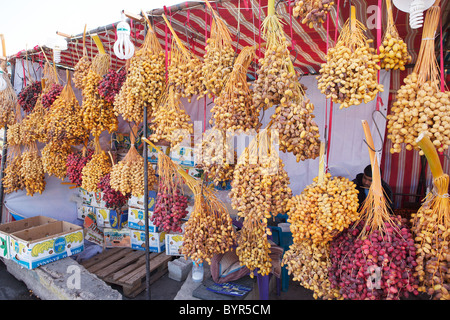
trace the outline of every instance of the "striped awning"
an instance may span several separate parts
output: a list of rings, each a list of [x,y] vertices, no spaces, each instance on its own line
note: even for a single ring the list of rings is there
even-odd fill
[[[302,74],[312,74],[317,73],[325,59],[327,47],[333,46],[336,38],[345,21],[349,18],[350,6],[355,5],[357,18],[367,26],[366,36],[377,44],[376,18],[379,0],[335,0],[335,5],[330,12],[328,21],[317,28],[310,28],[292,15],[294,0],[280,0],[276,2],[276,11],[284,25],[284,30],[286,37],[292,44],[290,48],[295,68]],[[186,47],[201,59],[205,52],[205,43],[209,35],[212,16],[204,2],[186,1],[174,6],[155,9],[147,12],[149,18],[163,48],[169,52],[171,47],[172,35],[163,19],[162,14],[167,16],[175,31]],[[267,0],[222,0],[210,2],[212,6],[227,25],[231,33],[236,54],[245,46],[251,46],[265,41],[261,37],[260,27],[267,13]],[[95,43],[90,36],[95,33],[99,36],[105,49],[111,56],[113,69],[120,68],[125,62],[115,56],[112,48],[116,39],[116,27],[118,22],[103,27],[87,31],[86,46],[88,53],[93,58],[98,52]],[[413,30],[409,26],[409,15],[394,8],[393,12],[394,20],[400,35],[406,42],[414,63],[420,46],[422,29]],[[60,65],[66,67],[73,68],[83,54],[83,47],[82,34],[68,37],[68,49],[62,52]],[[144,20],[140,21],[130,19],[132,40],[136,47],[140,46],[144,38]],[[26,53],[35,61],[45,62],[44,53],[50,61],[52,54],[52,49],[36,47]],[[381,6],[383,30],[386,24],[387,16],[384,1]],[[25,51],[21,51],[12,57],[25,57]],[[449,0],[441,0],[441,7],[445,9]],[[264,48],[257,52],[260,58],[264,53]],[[250,75],[255,71],[255,63],[251,68]],[[448,11],[442,10],[445,19]]]

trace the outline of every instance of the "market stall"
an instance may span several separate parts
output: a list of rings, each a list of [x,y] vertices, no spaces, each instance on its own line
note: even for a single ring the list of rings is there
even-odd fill
[[[55,50],[39,46],[7,58],[12,65],[9,96],[2,95],[3,120],[8,146],[2,160],[3,196],[2,222],[43,216],[84,227],[86,241],[104,248],[123,247],[189,258],[198,263],[210,263],[213,258],[233,248],[240,262],[262,283],[274,271],[270,256],[281,243],[272,243],[276,217],[287,216],[293,240],[290,250],[284,248],[283,270],[315,292],[317,298],[359,298],[394,299],[405,293],[417,294],[419,280],[401,283],[395,278],[377,294],[358,296],[345,285],[361,286],[327,272],[349,261],[342,261],[340,242],[347,243],[360,233],[346,231],[355,222],[363,238],[368,230],[370,240],[392,236],[399,227],[408,246],[402,253],[408,279],[414,276],[416,250],[427,250],[401,221],[384,214],[385,203],[380,180],[386,180],[394,191],[393,210],[401,210],[411,203],[418,207],[436,181],[415,138],[427,130],[438,153],[443,174],[450,172],[448,103],[445,71],[448,1],[438,1],[427,12],[423,28],[410,28],[409,14],[399,10],[389,1],[286,1],[226,0],[218,2],[189,2],[137,14],[124,11],[122,21],[75,35],[60,34],[67,42],[67,49],[55,56]],[[353,179],[370,163],[374,178],[367,197],[375,195],[375,202],[360,209],[348,190],[353,188]],[[428,294],[448,298],[448,282],[444,276],[419,287],[422,291],[433,285]],[[440,224],[440,236],[448,242],[448,210],[442,209]],[[312,286],[306,269],[320,268],[320,277]],[[417,106],[414,102],[413,89],[402,87],[404,79],[416,84]],[[352,242],[357,256],[366,243]],[[407,110],[425,104],[428,110]],[[449,199],[443,187],[438,194]],[[299,261],[299,256],[307,256],[308,263]],[[433,42],[435,32],[439,33],[440,41]]]

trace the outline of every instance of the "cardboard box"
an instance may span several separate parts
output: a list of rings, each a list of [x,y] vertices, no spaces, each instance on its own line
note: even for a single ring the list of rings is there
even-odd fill
[[[221,181],[218,185],[215,185],[213,182],[212,184],[215,189],[221,191],[226,191],[231,190],[231,180]]]
[[[149,251],[159,253],[165,251],[165,232],[158,232],[160,233],[153,232],[149,232]],[[131,242],[131,248],[139,250],[145,250],[145,232],[137,230],[130,230]]]
[[[128,201],[128,206],[133,208],[144,209],[144,196],[138,197],[131,195],[130,199]],[[157,192],[153,190],[149,190],[148,193],[148,210],[153,212],[156,202]]]
[[[156,164],[158,161],[158,153],[159,153],[156,149],[151,146],[149,146],[147,150],[148,160],[149,163]],[[159,145],[157,144],[156,146],[168,156],[169,156],[170,152],[168,151],[170,150],[169,146],[163,145]]]
[[[92,212],[89,212],[85,218],[84,221],[83,225],[84,229],[84,239],[88,241],[92,242],[101,246],[103,246],[104,239],[104,235],[102,230],[98,227],[97,222],[96,214]]]
[[[176,163],[180,165],[192,167],[196,166],[195,165],[194,149],[193,147],[183,146],[179,146],[174,149],[171,149],[170,156],[172,160]]]
[[[95,209],[93,206],[85,204],[86,203],[79,203],[78,201],[77,206],[77,215],[78,219],[83,220],[84,220],[86,216],[90,213],[95,213]]]
[[[98,208],[107,208],[106,203],[107,202],[103,201],[103,192],[91,192],[92,202],[91,200],[91,205]]]
[[[84,204],[91,205],[92,199],[92,193],[84,189],[79,187],[78,190],[78,194]]]
[[[128,213],[127,208],[124,208],[117,210],[106,208],[100,208],[96,207],[95,211],[97,218],[97,225],[100,227],[112,228],[116,229],[120,229],[127,226],[128,218]]]
[[[103,230],[104,234],[104,247],[108,248],[115,247],[131,247],[131,243],[130,230],[127,228],[120,229],[106,228]]]
[[[33,269],[42,265],[50,263],[81,252],[84,250],[84,236],[82,227],[63,221],[55,221],[39,226],[12,233],[10,237],[10,245],[11,259],[27,269]]]
[[[145,220],[144,211],[143,209],[131,208],[131,206],[128,210],[128,228],[133,229],[144,231],[145,229]],[[153,211],[148,211],[148,224],[149,232],[157,232],[159,231],[158,227],[153,224],[151,220],[152,214],[153,216]]]
[[[0,224],[0,257],[7,259],[10,259],[10,235],[13,233],[24,230],[30,228],[56,221],[55,219],[43,216],[36,216],[8,223]]]
[[[166,234],[165,237],[166,254],[169,255],[178,256],[182,256],[181,249],[183,242],[183,234],[178,233],[180,234]]]
[[[124,209],[120,210],[110,210],[109,215],[109,225],[111,228],[120,229],[126,227],[127,227],[128,221],[128,209]]]
[[[196,179],[201,179],[202,174],[202,170],[194,167],[184,165],[180,165],[181,168],[192,177]]]

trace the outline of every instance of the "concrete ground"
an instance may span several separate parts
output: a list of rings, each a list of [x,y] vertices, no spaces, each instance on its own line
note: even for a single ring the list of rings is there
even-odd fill
[[[151,285],[151,300],[198,300],[192,296],[192,292],[199,284],[193,282],[190,273],[185,281],[177,281],[169,278],[167,273]],[[39,297],[35,295],[33,291],[29,289],[25,283],[15,278],[6,268],[4,262],[0,259],[0,300],[39,300]],[[280,292],[279,296],[275,290],[272,290],[268,300],[314,300],[312,291],[304,288],[297,282],[291,280],[287,292]],[[137,296],[131,299],[122,296],[122,300],[144,300],[148,299],[146,289]],[[427,300],[431,298],[425,294],[421,294],[418,296],[410,296],[410,298],[401,300]],[[121,287],[114,286],[110,286],[121,293]],[[207,271],[204,276],[208,276]]]
[[[200,285],[192,281],[190,272],[185,281],[177,281],[170,278],[167,273],[150,286],[151,300],[198,300],[192,294],[193,290]],[[27,286],[24,282],[15,278],[7,269],[4,262],[0,259],[0,300],[39,300],[39,297],[31,290]],[[292,299],[297,299],[312,300],[312,294],[307,290],[293,283],[288,293],[283,292],[278,297],[274,291],[269,298],[275,300],[281,299],[285,300]],[[147,291],[145,290],[134,298],[129,298],[122,296],[122,300],[144,300],[148,299]],[[112,288],[122,293],[120,286],[111,285]],[[210,276],[209,270],[205,268],[205,278]]]
[[[5,263],[0,258],[0,300],[39,300],[39,297],[31,290],[27,286],[23,281],[19,280],[7,270]],[[169,278],[167,273],[150,286],[151,300],[173,300],[180,290],[185,281],[177,281]],[[144,300],[148,299],[147,292],[145,289],[144,291],[134,298],[129,298],[122,296],[123,300]],[[120,286],[111,285],[112,288],[118,291],[122,294],[123,293]],[[27,270],[23,271],[27,273]]]
[[[167,273],[150,286],[151,300],[171,300],[178,299],[183,300],[196,299],[191,296],[191,293],[196,286],[190,279],[191,273],[185,281],[177,281],[169,278]],[[5,264],[0,259],[0,300],[40,300],[31,290],[29,290],[24,282],[17,279],[7,271]],[[314,300],[312,292],[291,281],[288,292],[281,292],[278,297],[275,291],[270,294],[270,300]],[[128,298],[123,295],[123,300],[147,300],[147,291],[145,290],[134,298]],[[122,293],[120,287],[112,285],[112,288]]]
[[[7,269],[4,262],[0,259],[0,300],[39,300],[39,297],[35,295],[33,291],[29,289],[24,282],[15,278]],[[183,282],[176,281],[169,278],[167,274],[151,285],[151,300],[173,300],[183,284]],[[145,289],[143,292],[136,297],[132,299],[127,298],[123,295],[123,300],[147,300],[147,293]],[[121,287],[116,286],[110,286],[121,293]]]

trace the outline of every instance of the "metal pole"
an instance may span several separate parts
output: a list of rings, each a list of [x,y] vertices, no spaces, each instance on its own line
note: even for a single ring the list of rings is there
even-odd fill
[[[146,280],[147,300],[151,300],[150,281],[150,263],[149,240],[149,227],[148,204],[148,160],[147,143],[144,143],[143,146],[144,170],[144,209],[145,231],[145,245],[146,267]],[[148,134],[147,125],[147,107],[144,103],[143,118],[143,135],[146,139]],[[148,30],[146,24],[144,31],[144,38]]]
[[[147,299],[149,300],[151,299],[150,284],[150,259],[149,254],[150,256],[149,249],[149,227],[148,204],[148,168],[147,143],[144,143],[143,146],[144,170],[144,202],[145,224],[145,238],[146,260],[146,279],[147,295]],[[147,137],[147,108],[148,107],[144,106],[144,110],[143,133],[144,137]]]
[[[4,196],[3,179],[5,166],[7,154],[7,126],[5,123],[4,130],[3,140],[2,155],[1,162],[0,183],[0,201],[1,205],[0,216],[0,223],[2,222],[3,214],[3,202]]]
[[[0,202],[1,206],[0,213],[0,223],[2,222],[3,214],[3,203],[4,197],[3,178],[7,155],[7,126],[5,123],[4,130],[3,138],[2,155],[1,161],[0,176]],[[15,64],[16,63],[12,64],[11,79],[11,84],[14,89]]]

